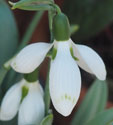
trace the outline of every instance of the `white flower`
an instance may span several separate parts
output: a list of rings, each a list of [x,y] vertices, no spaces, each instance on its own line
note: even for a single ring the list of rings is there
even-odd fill
[[[72,111],[72,110],[76,104],[80,94],[81,84],[81,77],[79,69],[77,65],[78,65],[83,69],[88,72],[95,75],[98,79],[103,80],[105,80],[106,76],[106,71],[104,63],[99,55],[94,51],[90,48],[84,45],[78,45],[73,43],[71,39],[67,40],[69,41],[53,41],[55,42],[51,44],[45,43],[36,43],[29,45],[26,47],[16,56],[11,65],[15,71],[22,73],[29,73],[33,71],[41,64],[49,50],[54,46],[56,50],[56,55],[54,59],[52,59],[50,69],[49,81],[50,83],[49,90],[50,88],[50,95],[54,106],[59,113],[65,116],[68,116]],[[76,58],[77,60],[73,59]]]
[[[9,120],[13,119],[19,110],[18,121],[18,125],[24,125],[39,124],[43,118],[44,116],[44,112],[45,108],[43,98],[43,91],[38,81],[37,81],[33,83],[27,83],[27,81],[23,79],[18,83],[17,83],[10,88],[7,92],[1,104],[0,113],[0,120],[6,121]],[[28,93],[22,101],[22,89],[23,87],[27,87],[28,89]]]

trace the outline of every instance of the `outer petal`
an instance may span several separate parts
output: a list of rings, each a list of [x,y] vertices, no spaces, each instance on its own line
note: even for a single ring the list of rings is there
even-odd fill
[[[50,93],[53,104],[55,108],[58,112],[64,116],[68,116],[72,111],[77,102],[78,99],[80,94],[81,84],[81,78],[79,69],[76,63],[72,57],[70,53],[70,49],[69,44],[71,43],[67,42],[58,42],[57,45],[57,54],[54,60],[52,62],[51,60],[50,75],[50,84],[49,89],[50,87]]]
[[[106,71],[104,63],[101,58],[95,51],[88,47],[84,45],[79,45],[72,43],[74,52],[74,56],[78,58],[80,60],[78,61],[77,62],[77,63],[80,67],[86,71],[95,75],[96,75],[97,78],[101,80],[105,80],[106,78]]]
[[[44,116],[44,112],[45,110],[43,98],[40,92],[38,83],[34,83],[32,84],[33,83],[29,84],[29,92],[28,94],[24,99],[20,107],[19,112],[18,125],[37,125],[35,124],[39,125],[42,120]]]
[[[39,92],[41,93],[42,97],[44,96],[44,92],[42,87],[39,82],[40,81],[37,81],[38,83]]]
[[[0,113],[0,120],[5,120],[3,121],[7,120],[11,120],[16,114],[18,110],[20,104],[21,96],[21,89],[22,83],[23,81],[20,82],[12,86],[7,92],[4,98],[3,99],[1,106]]]
[[[45,43],[33,43],[35,44],[31,44],[25,47],[25,48],[21,50],[19,54],[15,57],[11,64],[11,65],[15,71],[22,73],[29,73],[33,71],[41,64],[45,57],[47,53],[51,48],[53,44]]]

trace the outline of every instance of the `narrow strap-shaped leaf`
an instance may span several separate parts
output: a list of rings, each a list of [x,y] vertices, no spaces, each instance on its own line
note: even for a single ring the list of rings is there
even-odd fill
[[[2,0],[1,2],[0,0],[0,67],[10,58],[13,56],[16,50],[18,42],[18,32],[17,28],[13,14],[9,8],[9,7],[5,1],[6,0]]]
[[[15,3],[9,2],[12,6],[13,5],[14,8],[17,8],[21,6],[35,4],[50,4],[54,2],[51,0],[22,0],[20,1],[19,1]]]
[[[51,8],[51,6],[49,5],[43,4],[37,5],[33,4],[35,5],[31,5],[21,6],[17,8],[19,9],[32,11],[36,11],[37,9],[37,11],[42,10],[50,10]]]
[[[96,34],[105,28],[109,23],[113,21],[113,0],[64,0],[64,11],[70,19],[71,23],[77,24],[81,27],[79,29],[74,36],[74,39],[77,41],[83,41]]]
[[[53,1],[51,0],[22,0],[17,2],[14,4],[19,5],[27,4],[34,3],[47,3],[45,4],[53,3]]]
[[[79,108],[72,121],[71,125],[82,125],[86,122],[88,121],[97,113],[104,110],[105,106],[106,106],[107,96],[108,95],[106,82],[104,81],[103,83],[102,81],[96,80],[91,87],[85,97]]]
[[[8,70],[7,70],[3,67],[1,67],[0,70],[0,86],[1,84],[2,83],[4,79],[6,74],[7,74]]]
[[[31,37],[33,33],[35,28],[36,28],[36,24],[37,26],[43,14],[43,11],[40,12],[37,12],[29,26],[23,38],[21,43],[18,48],[17,51],[21,50],[29,41],[29,40]],[[2,67],[0,70],[0,86],[1,84],[2,83],[4,78],[5,78],[5,76],[8,71],[7,69],[6,71],[6,69]],[[13,75],[17,74],[16,73],[12,73],[10,76],[12,77],[8,79],[10,79],[10,82],[12,78],[13,80]],[[7,82],[9,82],[8,80]]]
[[[99,113],[95,116],[94,116],[92,120],[91,120],[85,124],[83,125],[113,125],[113,108],[109,109],[108,109]]]
[[[20,0],[22,1],[17,1],[19,2],[14,3],[10,1],[9,0],[9,4],[13,5],[12,6],[12,9],[16,9],[17,8],[21,9],[25,7],[30,7],[30,9],[33,8],[38,8],[36,7],[42,4],[47,5],[54,3],[53,2],[52,0]]]

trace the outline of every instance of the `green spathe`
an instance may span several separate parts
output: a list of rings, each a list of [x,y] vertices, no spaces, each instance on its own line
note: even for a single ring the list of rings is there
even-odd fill
[[[40,4],[44,4],[47,5],[53,3],[52,0],[21,0],[19,1],[15,3],[14,3],[10,1],[9,2],[10,5],[12,5],[12,9],[21,8],[27,7],[27,6],[31,8],[31,7],[40,5]],[[35,7],[35,8],[36,8],[37,7]]]
[[[59,13],[54,17],[53,22],[53,28],[54,38],[58,41],[64,41],[69,40],[70,36],[70,25],[68,19],[66,15],[62,13]]]

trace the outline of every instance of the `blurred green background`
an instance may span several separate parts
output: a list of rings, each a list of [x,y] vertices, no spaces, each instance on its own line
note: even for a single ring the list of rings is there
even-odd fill
[[[76,33],[75,32],[72,36],[73,41],[76,43],[87,45],[96,50],[103,59],[105,63],[107,71],[107,78],[109,90],[109,101],[113,102],[113,0],[56,0],[56,3],[61,7],[63,12],[68,16],[71,24],[76,24],[80,27],[79,28]],[[15,53],[16,49],[24,35],[35,13],[35,12],[24,11],[20,10],[16,10],[12,11],[9,6],[8,3],[3,0],[0,0],[0,67],[2,67],[2,64],[10,58]],[[48,42],[49,40],[50,35],[48,27],[48,23],[47,12],[46,12],[40,22],[36,27],[36,29],[33,34],[31,40],[30,38],[29,42],[44,41]],[[13,73],[10,73],[13,71],[10,71],[7,75],[1,87],[0,88],[0,101],[1,101],[8,88],[18,79],[18,75],[16,75],[15,79],[12,79]],[[70,117],[66,118],[65,118],[60,115],[55,111],[54,110],[55,116],[55,120],[54,124],[57,125],[69,125],[69,123],[72,118],[73,113]],[[82,74],[83,87],[85,87],[87,92],[87,89],[95,79],[95,77],[81,70]],[[42,67],[40,73],[41,78],[41,82],[45,81],[46,73],[44,72],[48,69],[46,68],[42,68],[45,67],[47,62],[45,61],[42,65]],[[15,125],[16,118],[10,122],[0,122],[0,125]],[[13,3],[16,0],[12,0]],[[83,95],[84,97],[84,92]]]

